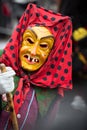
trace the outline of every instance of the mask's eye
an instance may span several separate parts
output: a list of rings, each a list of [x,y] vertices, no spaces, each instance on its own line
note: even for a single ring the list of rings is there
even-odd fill
[[[31,44],[33,44],[35,42],[31,39],[29,38],[25,39]]]
[[[48,46],[47,44],[40,44],[40,47],[45,48],[49,47]]]

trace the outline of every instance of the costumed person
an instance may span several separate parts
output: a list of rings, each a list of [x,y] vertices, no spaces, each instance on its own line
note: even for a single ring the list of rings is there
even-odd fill
[[[46,117],[47,121],[53,121],[53,117],[55,119],[57,112],[58,107],[57,106],[59,102],[57,102],[61,99],[58,97],[63,97],[64,95],[64,91],[67,90],[71,90],[72,88],[72,37],[71,39],[72,31],[72,26],[70,18],[66,16],[62,16],[61,14],[54,13],[53,11],[44,9],[43,7],[37,7],[37,5],[33,4],[29,4],[23,15],[20,20],[11,37],[11,38],[6,46],[2,55],[0,59],[0,63],[4,63],[7,67],[7,72],[3,73],[0,74],[0,94],[3,94],[12,91],[14,87],[13,80],[12,78],[15,73],[20,78],[19,81],[18,86],[15,91],[14,94],[13,98],[15,111],[17,115],[18,122],[20,130],[28,130],[32,128],[35,124],[38,118],[39,109],[39,105],[37,97],[35,93],[36,91],[34,90],[41,88],[42,91],[44,91],[44,95],[49,89],[51,95],[47,103],[46,104],[46,108],[49,103],[51,99],[51,102],[49,106],[48,112],[46,112],[44,117]],[[10,130],[11,126],[11,119],[9,119],[9,113],[5,111],[2,111],[0,124],[0,130],[4,130],[8,129]],[[55,95],[53,96],[57,96],[52,100],[51,97],[54,90],[55,90]],[[45,97],[48,98],[49,94]]]

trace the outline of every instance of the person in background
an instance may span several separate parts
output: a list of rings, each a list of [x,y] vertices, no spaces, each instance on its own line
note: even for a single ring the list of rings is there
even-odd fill
[[[58,6],[58,12],[59,12],[64,15],[70,16],[72,20],[73,28],[73,74],[78,75],[82,77],[87,77],[87,13],[86,0],[73,0],[75,1],[69,0],[54,0],[57,2]],[[77,65],[76,63],[77,61]]]

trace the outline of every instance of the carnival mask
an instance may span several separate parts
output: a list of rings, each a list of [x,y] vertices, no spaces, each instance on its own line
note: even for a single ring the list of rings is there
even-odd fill
[[[24,32],[23,37],[22,45],[20,49],[20,56],[21,64],[22,68],[27,70],[30,71],[34,71],[39,69],[45,62],[46,61],[53,46],[54,40],[54,38],[50,31],[47,28],[43,27],[38,27],[34,26],[34,27],[29,28]]]

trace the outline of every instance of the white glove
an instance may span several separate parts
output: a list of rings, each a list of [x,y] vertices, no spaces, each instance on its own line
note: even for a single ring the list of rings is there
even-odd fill
[[[3,73],[0,73],[0,94],[8,93],[13,91],[14,89],[14,80],[13,76],[15,75],[15,71],[10,67],[6,67],[6,69],[7,71]]]

